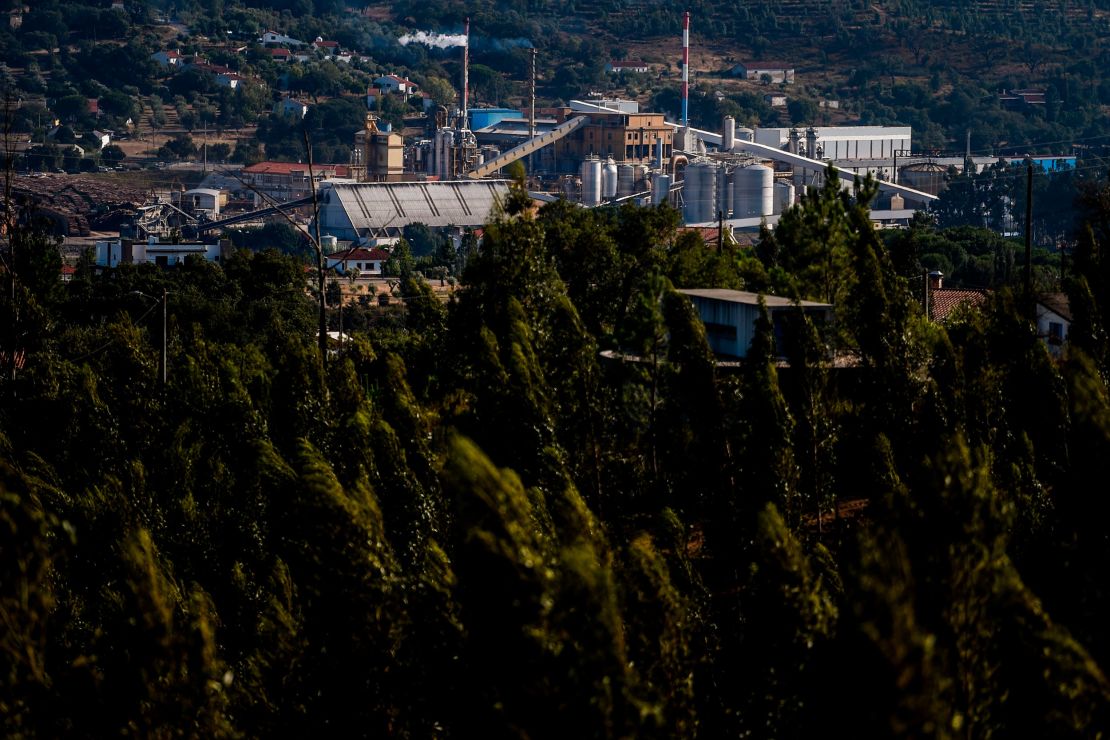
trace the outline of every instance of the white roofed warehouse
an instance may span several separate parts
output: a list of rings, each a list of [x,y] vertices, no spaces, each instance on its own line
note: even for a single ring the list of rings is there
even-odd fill
[[[504,180],[465,180],[467,181],[367,183],[322,182],[319,195],[320,217],[320,232],[345,240],[357,241],[364,238],[399,234],[404,227],[417,222],[433,228],[448,227],[476,227],[485,225],[493,218],[499,205],[504,202],[509,192],[509,182]]]

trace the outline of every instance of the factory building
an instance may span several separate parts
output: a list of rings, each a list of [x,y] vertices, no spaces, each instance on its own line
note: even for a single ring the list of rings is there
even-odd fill
[[[322,182],[319,195],[320,213],[320,232],[347,241],[356,241],[399,234],[404,227],[416,223],[421,223],[433,228],[454,227],[478,227],[487,224],[508,195],[508,182],[503,180],[468,180],[464,181],[432,182],[362,183]]]
[[[756,129],[754,141],[759,144],[789,151],[795,154],[803,153],[812,159],[847,160],[892,158],[897,151],[909,151],[911,147],[912,127],[862,126],[846,127],[774,128]]]
[[[404,179],[404,149],[403,140],[400,135],[387,130],[379,130],[376,117],[367,113],[364,129],[355,133],[349,170],[351,178],[365,182],[396,182]]]
[[[658,149],[661,145],[664,160],[669,160],[672,153],[674,128],[665,122],[664,115],[655,113],[577,112],[569,108],[555,110],[555,121],[561,123],[575,116],[584,116],[588,121],[541,152],[539,166],[555,172],[576,172],[582,162],[590,155],[611,156],[616,163],[649,164],[658,156]]]

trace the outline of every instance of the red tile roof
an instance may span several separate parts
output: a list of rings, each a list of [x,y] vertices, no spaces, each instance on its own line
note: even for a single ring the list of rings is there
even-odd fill
[[[377,247],[370,249],[359,247],[355,247],[342,252],[337,252],[327,256],[328,260],[347,262],[350,261],[383,261],[389,259],[389,253],[382,249]]]
[[[307,176],[308,172],[308,165],[303,163],[266,161],[244,167],[242,172],[246,174],[263,174],[290,175],[295,173]],[[331,174],[338,177],[349,177],[349,166],[345,164],[331,164],[313,163],[314,174],[324,176]]]
[[[334,41],[315,41],[313,44],[314,46],[324,48],[334,48],[338,47],[338,42]]]
[[[980,290],[969,290],[941,288],[930,290],[930,314],[933,321],[944,322],[948,317],[958,306],[966,304],[974,308],[980,307],[986,302],[987,296],[985,292]]]
[[[273,57],[286,57],[291,56],[290,50],[282,48],[274,48],[269,51]]]

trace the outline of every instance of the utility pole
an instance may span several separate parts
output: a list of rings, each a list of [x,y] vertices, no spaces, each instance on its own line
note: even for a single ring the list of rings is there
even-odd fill
[[[168,290],[163,287],[162,306],[162,324],[160,369],[161,383],[164,390],[167,383],[167,318]]]
[[[531,94],[530,103],[529,130],[529,140],[535,139],[536,133],[536,70],[537,48],[531,47],[531,61],[530,90]],[[528,170],[530,175],[534,172],[534,153],[530,153],[528,158],[529,162]]]
[[[1027,314],[1029,319],[1035,321],[1035,306],[1033,293],[1032,270],[1032,229],[1033,195],[1032,189],[1033,173],[1033,161],[1027,154],[1026,158],[1027,170],[1025,228],[1025,294]]]

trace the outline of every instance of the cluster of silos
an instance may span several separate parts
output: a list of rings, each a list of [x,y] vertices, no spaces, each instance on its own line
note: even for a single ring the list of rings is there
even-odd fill
[[[684,219],[686,223],[702,223],[715,221],[719,214],[729,218],[759,218],[772,215],[782,211],[776,208],[776,196],[773,170],[769,167],[755,163],[734,166],[710,160],[697,160],[686,167],[683,187]]]
[[[649,179],[649,169],[646,165],[636,164],[617,164],[612,157],[602,160],[596,155],[588,155],[583,161],[580,172],[582,186],[581,201],[583,205],[592,207],[614,198],[622,198],[645,192],[654,186]]]
[[[616,197],[621,198],[631,196],[639,192],[643,192],[648,188],[647,180],[648,170],[647,166],[638,164],[622,164],[617,166],[617,184]]]

